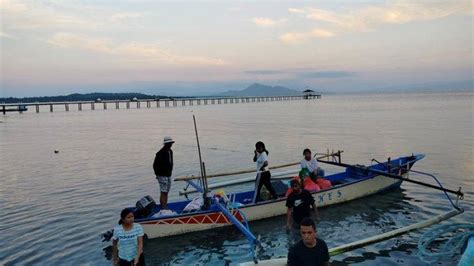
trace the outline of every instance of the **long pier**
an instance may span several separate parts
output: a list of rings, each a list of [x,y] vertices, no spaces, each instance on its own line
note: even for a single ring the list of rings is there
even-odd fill
[[[181,98],[143,99],[121,100],[72,101],[62,102],[45,102],[23,103],[0,103],[0,110],[4,115],[8,112],[17,112],[22,113],[28,110],[29,107],[34,108],[37,114],[42,109],[51,112],[60,108],[61,109],[67,112],[74,109],[78,111],[89,110],[96,110],[119,109],[123,108],[127,109],[131,109],[171,107],[176,107],[202,105],[228,104],[266,102],[280,101],[320,99],[321,95],[312,94],[314,95],[269,96],[235,97],[213,97],[191,98]]]

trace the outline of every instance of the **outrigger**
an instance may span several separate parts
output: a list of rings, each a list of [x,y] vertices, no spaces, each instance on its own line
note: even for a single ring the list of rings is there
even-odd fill
[[[253,250],[259,243],[258,238],[252,233],[249,227],[249,222],[287,214],[287,209],[285,205],[286,198],[284,194],[288,188],[288,184],[277,179],[291,179],[299,170],[291,170],[273,174],[272,179],[284,186],[277,199],[255,202],[255,190],[246,191],[228,194],[222,193],[210,193],[210,188],[219,188],[242,183],[253,182],[256,177],[247,177],[236,180],[208,184],[208,178],[239,175],[256,171],[251,170],[211,175],[206,175],[205,164],[202,160],[195,118],[193,115],[200,162],[200,176],[184,176],[173,179],[187,183],[186,189],[179,194],[187,196],[192,193],[198,193],[202,194],[194,199],[168,203],[168,207],[172,212],[168,214],[161,213],[160,205],[153,205],[146,215],[136,215],[135,222],[141,224],[147,238],[156,238],[206,230],[233,225],[242,232],[249,241]],[[362,243],[358,242],[349,244],[332,251],[332,255],[351,250],[369,243],[373,243],[425,226],[441,222],[464,211],[452,202],[447,193],[451,193],[462,199],[463,195],[460,187],[458,191],[443,188],[440,183],[436,186],[409,178],[409,172],[423,173],[411,169],[415,163],[426,156],[422,154],[414,154],[393,159],[382,162],[372,159],[372,165],[368,166],[343,163],[341,157],[342,151],[332,152],[328,150],[326,154],[318,154],[317,160],[322,163],[343,167],[343,171],[325,176],[333,185],[329,188],[310,192],[314,198],[318,208],[347,202],[374,194],[383,193],[399,187],[403,181],[414,183],[443,191],[454,206],[454,210],[423,223],[393,231]],[[290,163],[284,165],[276,166],[270,169],[286,168],[299,163]],[[198,207],[191,210],[186,207],[195,202],[199,202]],[[137,207],[130,207],[136,211],[140,213]]]

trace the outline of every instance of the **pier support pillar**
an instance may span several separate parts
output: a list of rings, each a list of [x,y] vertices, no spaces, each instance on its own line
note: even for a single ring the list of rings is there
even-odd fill
[[[95,110],[95,105],[92,101],[91,106],[91,110]]]
[[[67,104],[65,104],[65,111],[68,112],[69,110],[69,105]]]
[[[186,106],[186,101],[184,100],[182,100],[182,104],[181,102],[182,106]]]
[[[137,101],[136,105],[137,109],[140,109],[140,101]]]
[[[50,112],[53,112],[53,104],[50,104]]]
[[[6,113],[6,107],[4,104],[2,107],[2,111],[5,116]]]
[[[78,110],[81,111],[82,111],[82,103],[78,103]]]
[[[130,109],[130,103],[128,100],[126,103],[126,109]]]
[[[103,104],[103,109],[106,110],[107,110],[107,104],[105,101]]]
[[[39,105],[38,104],[34,107],[36,107],[36,113],[39,113]]]
[[[118,102],[115,102],[116,109],[119,109],[120,105],[121,104],[117,101]]]

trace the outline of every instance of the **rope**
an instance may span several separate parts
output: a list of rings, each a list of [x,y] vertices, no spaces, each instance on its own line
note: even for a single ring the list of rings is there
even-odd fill
[[[418,243],[418,257],[426,263],[431,264],[446,261],[453,261],[453,257],[461,253],[464,246],[469,238],[474,236],[474,224],[459,223],[457,224],[453,224],[439,225],[428,231],[421,237]],[[448,237],[450,239],[436,249],[436,242],[440,242],[439,238],[445,235],[444,238]],[[434,247],[437,251],[429,248]]]

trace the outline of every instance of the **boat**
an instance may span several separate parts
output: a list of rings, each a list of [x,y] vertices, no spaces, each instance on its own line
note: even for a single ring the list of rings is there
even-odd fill
[[[173,215],[164,215],[157,217],[161,210],[158,204],[144,217],[136,217],[135,222],[140,223],[147,238],[156,238],[212,229],[232,225],[238,225],[238,228],[245,231],[245,228],[239,228],[251,221],[259,220],[286,214],[287,210],[285,203],[286,199],[284,195],[278,199],[254,202],[255,190],[251,190],[230,194],[206,196],[210,201],[207,209],[190,212],[183,212],[183,210],[192,200],[187,200],[168,203],[168,208],[173,211]],[[316,202],[316,206],[320,208],[343,203],[378,193],[382,193],[399,187],[415,163],[425,157],[422,153],[398,158],[366,167],[361,165],[346,165],[336,161],[319,161],[341,166],[345,166],[343,171],[324,177],[332,183],[332,188],[316,191],[310,191]],[[193,182],[191,177],[185,180],[199,190],[203,191],[199,185]],[[287,182],[278,180],[280,188],[284,183],[283,194],[288,187]],[[130,207],[136,211],[137,207]]]
[[[187,200],[168,203],[168,210],[162,210],[149,195],[137,202],[136,207],[128,207],[135,212],[135,222],[141,224],[146,238],[157,238],[213,229],[233,225],[243,233],[249,242],[254,261],[248,265],[258,264],[258,250],[262,248],[260,241],[251,231],[249,227],[249,222],[287,214],[286,201],[286,194],[290,182],[281,180],[292,179],[291,173],[297,173],[299,169],[278,173],[273,173],[272,182],[279,198],[255,202],[255,189],[246,191],[227,194],[222,191],[210,192],[210,188],[220,188],[250,182],[254,182],[252,177],[228,180],[208,184],[208,178],[239,175],[256,171],[248,170],[230,173],[207,175],[201,154],[195,116],[193,115],[201,171],[199,176],[187,176],[174,178],[175,181],[184,181],[189,185],[179,194],[186,196]],[[414,154],[393,159],[389,158],[384,163],[372,158],[370,166],[342,163],[341,156],[342,151],[330,152],[323,154],[316,154],[318,162],[335,166],[342,167],[342,171],[325,176],[326,180],[330,181],[331,186],[315,191],[309,191],[315,200],[315,204],[319,208],[340,204],[372,195],[386,192],[400,187],[401,183],[405,181],[438,190],[443,192],[453,208],[453,210],[424,221],[375,236],[331,249],[332,256],[358,248],[432,225],[463,213],[463,209],[457,205],[459,199],[463,199],[464,194],[459,187],[457,191],[445,188],[434,175],[412,169],[415,163],[424,158],[424,154]],[[432,177],[436,181],[437,185],[427,183],[408,177],[411,172]],[[286,260],[281,259],[267,261],[272,265],[285,264]],[[297,165],[300,163],[290,163],[270,168],[271,169],[285,168]],[[102,235],[106,241],[110,240],[113,231],[109,231]],[[201,194],[192,200],[188,200],[188,195],[197,192]],[[453,194],[457,196],[455,204],[447,193]]]

